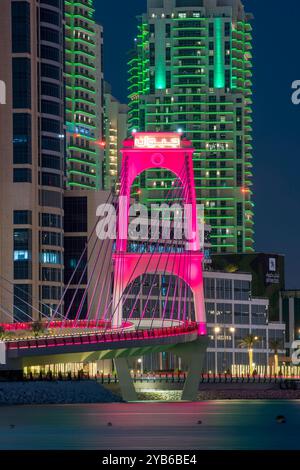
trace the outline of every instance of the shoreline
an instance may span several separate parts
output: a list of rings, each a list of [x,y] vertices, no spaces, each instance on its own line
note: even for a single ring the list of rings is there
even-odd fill
[[[101,385],[99,382],[92,380],[85,380],[83,381],[49,381],[17,382],[0,382],[0,407],[7,406],[36,405],[69,405],[115,403],[125,403],[120,395],[120,391],[117,386],[109,387]],[[276,401],[281,400],[300,400],[300,390],[282,390],[278,385],[258,386],[253,387],[253,385],[234,386],[217,384],[216,386],[200,387],[197,402],[213,401],[256,400],[272,400]],[[139,400],[142,402],[180,402],[181,398],[182,390],[160,390],[151,389],[147,390],[137,390]]]
[[[30,405],[53,405],[80,404],[113,403],[119,403],[124,402],[120,396],[105,388],[96,381],[35,381],[33,382],[0,382],[0,407],[5,406]]]

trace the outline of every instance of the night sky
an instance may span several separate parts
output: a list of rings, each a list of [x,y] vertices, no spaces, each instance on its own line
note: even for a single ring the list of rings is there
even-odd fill
[[[299,136],[300,106],[293,105],[291,101],[291,83],[295,80],[300,80],[299,39],[300,0],[288,0],[285,4],[272,0],[244,0],[246,9],[254,14],[253,28],[254,44],[253,56],[254,110],[253,120],[254,134],[254,179],[256,251],[274,252],[286,255],[287,288],[300,288],[300,248],[299,244],[300,222],[300,167]],[[131,48],[136,30],[136,16],[146,11],[146,0],[109,1],[95,0],[97,20],[104,26],[105,79],[112,84],[114,96],[127,103],[127,76],[126,69],[127,51]]]

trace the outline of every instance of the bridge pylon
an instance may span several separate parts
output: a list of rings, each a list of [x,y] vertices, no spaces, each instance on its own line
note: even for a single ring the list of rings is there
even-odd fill
[[[203,252],[201,251],[193,165],[193,156],[194,150],[190,141],[181,138],[179,133],[136,133],[133,138],[125,140],[121,151],[122,159],[117,238],[116,243],[116,250],[113,256],[114,264],[114,281],[112,327],[118,328],[122,326],[123,312],[122,297],[129,284],[143,274],[163,273],[174,274],[186,282],[193,292],[196,320],[199,325],[199,332],[206,335],[206,319],[204,303],[202,263],[203,259]],[[145,171],[154,168],[172,171],[180,181],[183,189],[184,203],[189,206],[190,214],[187,231],[188,237],[186,244],[186,251],[182,253],[171,253],[155,254],[151,253],[135,254],[127,252],[130,196],[130,190],[135,178]]]
[[[182,356],[188,364],[189,368],[182,398],[186,400],[196,400],[207,340],[206,317],[204,304],[202,264],[203,260],[203,253],[200,240],[193,165],[193,156],[194,150],[190,142],[177,133],[136,133],[133,137],[124,141],[122,151],[122,162],[119,201],[119,208],[116,247],[113,257],[114,265],[114,284],[112,312],[112,327],[117,329],[123,326],[123,299],[126,288],[136,279],[145,274],[167,274],[176,276],[185,282],[190,288],[193,294],[195,313],[195,319],[198,325],[198,340],[194,343],[174,348],[174,354]],[[175,175],[181,184],[184,205],[189,207],[189,216],[187,222],[187,239],[185,243],[185,251],[181,252],[176,251],[132,253],[128,251],[128,237],[130,194],[131,187],[135,179],[143,172],[152,169],[161,169],[170,171]],[[136,400],[133,384],[130,385],[128,366],[126,361],[120,362],[116,361],[116,366],[120,380],[120,384],[124,394],[131,400]]]

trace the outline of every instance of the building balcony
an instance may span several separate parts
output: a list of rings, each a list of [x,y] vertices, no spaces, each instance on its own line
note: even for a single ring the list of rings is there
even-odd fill
[[[67,172],[72,178],[72,174],[74,176],[78,175],[79,176],[84,176],[95,179],[97,178],[97,175],[95,173],[87,171],[85,171],[77,169],[68,168],[67,171]]]
[[[86,38],[78,37],[77,38],[73,38],[73,40],[75,43],[76,44],[81,44],[79,43],[90,45],[88,46],[93,48],[96,47],[95,41],[90,40]]]
[[[97,167],[97,163],[96,165],[95,160],[92,160],[88,158],[80,158],[75,155],[76,156],[71,156],[67,158],[67,161],[72,164],[73,164],[72,168],[74,168],[76,163],[77,164],[80,165],[85,164],[95,168]]]
[[[75,20],[73,28],[75,28],[83,32],[88,32],[92,34],[92,35],[95,34],[95,30],[91,25],[90,27],[84,26],[82,25],[80,21],[76,20]],[[87,17],[85,17],[79,14],[74,15],[75,18],[81,18],[85,20],[86,21],[91,21],[92,26],[94,23],[94,20]]]
[[[83,54],[90,58],[94,58],[96,57],[95,53],[88,48],[86,46],[85,48],[79,44],[77,44],[74,49],[74,51],[67,50],[67,52],[77,54]]]
[[[71,1],[69,0],[65,0],[65,4],[69,7],[74,7],[75,4],[75,9],[77,8],[77,4],[80,8],[82,6],[87,7],[90,11],[94,11],[93,4],[93,0],[76,0],[76,2]]]
[[[96,155],[96,150],[94,149],[92,149],[83,145],[77,144],[75,143],[70,145],[69,144],[68,149],[71,151],[83,153],[86,153],[90,155]],[[81,137],[84,139],[84,136]],[[72,154],[73,156],[73,153]]]
[[[96,93],[95,88],[90,86],[86,84],[79,84],[79,83],[77,80],[74,85],[75,86],[66,85],[67,89],[71,89],[76,91],[77,90],[85,92],[88,92],[94,94]]]

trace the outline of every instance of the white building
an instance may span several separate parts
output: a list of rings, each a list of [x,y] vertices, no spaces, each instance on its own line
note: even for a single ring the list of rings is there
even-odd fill
[[[285,323],[268,321],[268,300],[263,298],[253,298],[251,294],[252,274],[204,271],[204,291],[209,341],[204,372],[209,373],[223,373],[227,371],[240,374],[247,374],[249,370],[249,357],[248,350],[241,348],[240,343],[245,337],[252,335],[257,338],[253,351],[254,368],[258,373],[263,374],[272,372],[269,366],[273,363],[273,351],[269,349],[270,341],[277,340],[282,341],[282,350],[284,347]],[[145,315],[152,315],[153,308],[157,307],[157,315],[167,318],[176,318],[177,313],[185,309],[187,318],[193,318],[193,307],[190,293],[185,291],[186,287],[175,279],[171,279],[171,287],[168,288],[170,278],[166,276],[159,276],[153,288],[146,307],[149,288],[152,281],[149,276],[149,285],[144,285],[141,299],[135,302],[140,289],[141,281],[136,279],[125,307],[125,315],[134,307],[137,315],[146,309]],[[160,353],[143,358],[143,370],[157,370],[184,369],[184,364],[170,354]],[[167,306],[164,304],[168,289],[168,296]],[[160,299],[157,304],[157,295]]]

